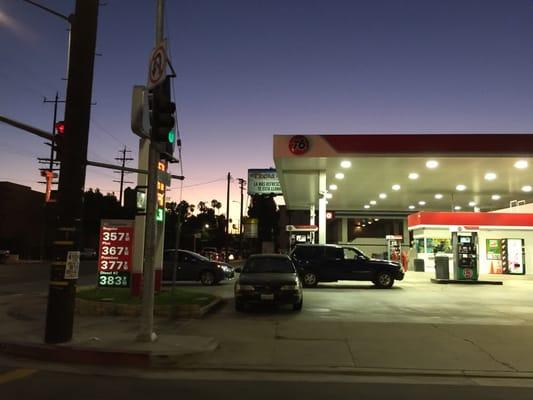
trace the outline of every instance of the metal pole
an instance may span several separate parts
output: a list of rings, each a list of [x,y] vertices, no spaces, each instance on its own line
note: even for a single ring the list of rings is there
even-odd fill
[[[125,173],[124,170],[121,170],[120,173],[120,185],[119,202],[122,207],[123,203],[122,205],[123,194],[124,176]],[[122,168],[125,167],[126,159],[126,147],[125,145],[122,154]]]
[[[54,112],[52,130],[52,138],[51,143],[50,158],[49,167],[50,171],[53,171],[54,157],[54,150],[55,136],[57,119],[57,115],[58,99],[59,95],[57,91],[56,93],[54,103]]]
[[[182,227],[181,217],[182,219],[181,211],[178,203],[177,212],[176,230],[175,247],[175,251],[173,256],[172,275],[172,291],[174,291],[177,277],[177,273],[176,269],[178,264],[178,251],[180,247],[181,225]]]
[[[239,178],[240,188],[240,209],[239,230],[239,251],[241,258],[242,256],[242,251],[243,233],[242,229],[243,211],[243,190],[245,181],[243,178]]]
[[[156,340],[157,336],[153,329],[154,321],[153,315],[154,307],[155,258],[156,247],[157,243],[156,226],[157,188],[157,176],[159,157],[159,153],[155,143],[151,141],[149,147],[148,174],[145,241],[145,252],[143,272],[143,281],[142,306],[140,324],[140,331],[136,340],[143,342],[151,342]],[[163,40],[164,22],[164,0],[157,0],[156,28],[155,33],[155,43],[156,47]]]
[[[229,217],[230,201],[230,188],[231,174],[232,173],[228,172],[227,177],[227,204],[226,211],[225,238],[225,259],[227,262],[228,258],[228,252],[229,232],[229,225],[230,221]]]

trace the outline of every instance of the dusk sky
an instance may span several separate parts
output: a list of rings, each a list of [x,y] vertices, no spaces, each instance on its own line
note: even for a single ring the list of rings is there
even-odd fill
[[[279,0],[167,0],[167,34],[172,62],[178,74],[175,84],[178,118],[183,146],[183,199],[195,203],[217,199],[226,205],[225,174],[230,171],[235,178],[247,178],[247,169],[272,167],[272,136],[277,133],[448,132],[533,132],[533,0]],[[106,5],[100,8],[96,60],[89,151],[88,159],[112,163],[123,145],[132,150],[136,167],[138,139],[130,130],[131,86],[146,83],[148,58],[154,43],[155,0],[105,0]],[[0,86],[0,114],[46,129],[51,129],[53,105],[42,101],[44,96],[51,99],[56,92],[65,95],[67,23],[20,0],[0,0]],[[43,140],[0,123],[0,178],[42,190],[36,158],[49,155]],[[110,171],[88,167],[86,188],[118,193],[117,175]],[[68,15],[74,8],[74,0],[39,0],[43,4]],[[237,180],[232,183],[232,200],[239,200]],[[172,186],[171,198],[179,199],[178,182]],[[180,174],[180,166],[172,166],[173,173]],[[233,203],[233,212],[238,212],[238,204]]]

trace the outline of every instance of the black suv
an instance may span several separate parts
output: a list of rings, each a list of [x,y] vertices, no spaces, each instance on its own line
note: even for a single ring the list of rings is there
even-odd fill
[[[372,281],[378,288],[389,288],[393,286],[395,280],[403,280],[404,272],[399,263],[383,260],[370,259],[355,247],[335,245],[297,245],[290,255],[297,269],[305,287],[314,287],[320,282],[332,282],[340,280]]]

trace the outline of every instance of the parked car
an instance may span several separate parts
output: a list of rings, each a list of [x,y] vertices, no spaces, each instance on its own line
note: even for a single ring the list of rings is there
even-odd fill
[[[9,250],[1,250],[0,248],[0,263],[5,263],[9,257],[10,254]]]
[[[242,268],[237,268],[235,272],[240,272],[240,276],[236,282],[234,291],[235,295],[235,309],[242,312],[247,304],[252,304],[266,303],[273,304],[292,304],[293,310],[298,311],[302,309],[303,301],[302,285],[297,273],[296,269],[290,258],[286,255],[274,254],[251,255]]]
[[[307,287],[314,287],[320,282],[331,282],[342,280],[371,281],[379,288],[389,288],[393,286],[395,280],[403,281],[404,275],[400,263],[383,260],[371,259],[358,249],[351,246],[302,244],[295,247],[291,254],[291,258],[295,265],[302,280],[303,285]]]
[[[163,280],[170,281],[173,277],[173,266],[176,270],[176,281],[199,281],[204,285],[214,285],[225,279],[234,279],[234,271],[232,267],[225,263],[211,260],[197,253],[186,250],[167,250],[164,252],[163,269]]]
[[[80,252],[80,258],[82,259],[93,260],[98,258],[98,255],[96,250],[92,248],[85,248],[81,251]]]
[[[201,252],[202,255],[207,258],[211,260],[216,260],[214,261],[222,260],[222,256],[218,251],[216,247],[204,247]]]

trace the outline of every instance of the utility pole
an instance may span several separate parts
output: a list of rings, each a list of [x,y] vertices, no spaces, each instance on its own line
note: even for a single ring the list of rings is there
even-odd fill
[[[49,158],[38,158],[38,163],[42,165],[48,164],[48,168],[44,167],[39,168],[41,176],[45,177],[45,181],[40,181],[39,183],[45,183],[45,195],[43,207],[43,217],[40,252],[41,260],[46,259],[46,243],[52,235],[49,226],[53,225],[53,209],[51,203],[56,200],[51,198],[52,186],[59,182],[53,180],[57,176],[56,171],[59,171],[59,161],[54,158],[54,150],[57,119],[58,103],[65,103],[65,100],[59,100],[59,93],[56,92],[54,100],[48,100],[45,96],[42,103],[54,103],[54,107],[52,127],[51,133],[52,135],[50,143],[46,142],[44,143],[50,146],[50,154]]]
[[[57,115],[58,103],[65,103],[65,100],[59,100],[59,94],[57,91],[54,100],[49,100],[45,97],[43,100],[43,103],[54,103],[54,109],[52,129],[52,140],[50,146],[51,146],[49,162],[49,170],[52,171],[54,166],[54,149],[56,129],[57,119]]]
[[[38,182],[46,184],[45,197],[45,203],[51,202],[50,194],[52,185],[59,183],[52,180],[57,176],[54,171],[59,171],[58,164],[59,166],[59,160],[55,159],[54,155],[55,143],[55,138],[57,127],[57,121],[58,103],[65,103],[65,100],[59,100],[59,94],[57,91],[54,100],[49,100],[45,97],[42,103],[54,103],[54,108],[52,128],[51,132],[52,136],[50,143],[46,142],[44,143],[50,147],[50,154],[49,158],[38,158],[39,164],[47,165],[47,167],[38,168],[41,172],[41,176],[46,177],[45,181]]]
[[[80,247],[83,194],[85,179],[94,67],[99,0],[76,0],[75,13],[68,18],[71,23],[71,38],[65,113],[65,122],[64,147],[60,155],[61,161],[57,204],[58,216],[58,224],[55,231],[53,246],[53,261],[51,265],[45,332],[45,343],[61,343],[70,341],[72,337],[76,288],[76,279],[66,274],[68,258],[75,270],[76,252]]]
[[[228,253],[229,233],[229,228],[230,220],[229,216],[230,204],[230,190],[231,174],[229,171],[227,174],[227,199],[226,214],[225,235],[225,260],[227,261],[228,257]]]
[[[154,321],[153,313],[154,309],[155,259],[157,243],[157,235],[156,231],[157,227],[156,215],[157,201],[157,184],[158,164],[160,160],[157,144],[151,139],[149,145],[148,170],[146,214],[145,237],[143,276],[142,305],[140,323],[140,330],[137,336],[137,340],[141,342],[152,342],[156,340],[157,336],[153,329]],[[163,42],[164,22],[164,0],[157,0],[156,24],[155,35],[155,45],[156,47]]]
[[[246,182],[243,178],[239,178],[238,180],[240,189],[240,209],[239,230],[239,253],[242,258],[242,252],[243,232],[242,228],[243,212],[243,191],[245,184],[246,186]]]
[[[123,169],[122,170],[114,172],[120,173],[120,180],[114,180],[114,182],[120,183],[120,189],[119,202],[122,207],[123,203],[123,189],[124,183],[125,183],[129,184],[134,182],[130,181],[124,181],[124,176],[127,172]],[[131,151],[127,149],[126,145],[122,150],[120,150],[121,156],[114,159],[121,162],[122,169],[126,166],[126,161],[131,161],[134,159],[130,157],[126,157],[127,153],[131,153]]]

